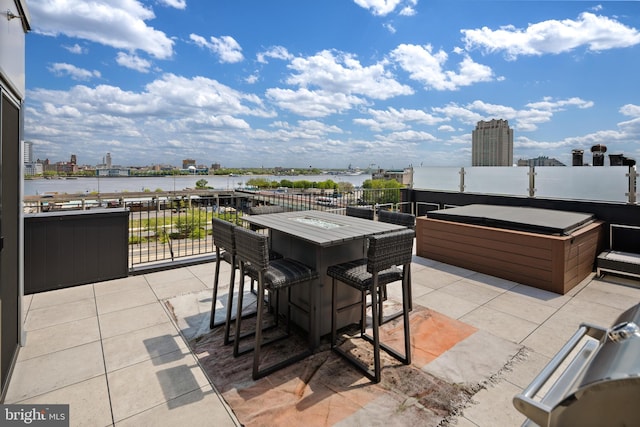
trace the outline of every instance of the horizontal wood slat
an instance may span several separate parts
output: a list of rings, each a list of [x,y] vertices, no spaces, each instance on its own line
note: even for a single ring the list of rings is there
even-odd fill
[[[596,255],[602,239],[602,221],[597,221],[584,227],[567,236],[547,235],[488,227],[420,217],[416,224],[416,254],[420,256],[503,278],[558,293],[563,294],[582,281],[592,270]]]

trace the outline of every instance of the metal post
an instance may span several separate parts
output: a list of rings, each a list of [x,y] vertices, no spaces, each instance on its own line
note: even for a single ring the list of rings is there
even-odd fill
[[[464,167],[461,167],[461,169],[459,173],[460,174],[460,178],[459,191],[462,193],[464,193],[465,187],[465,172]]]
[[[536,174],[535,170],[535,166],[531,166],[530,165],[528,174],[529,178],[529,187],[528,189],[529,197],[535,197],[536,188],[535,187],[535,178]]]
[[[637,184],[636,179],[638,175],[635,164],[634,166],[629,166],[629,171],[626,175],[629,179],[628,187],[630,191],[625,195],[627,195],[629,204],[637,204],[636,192],[637,194]]]

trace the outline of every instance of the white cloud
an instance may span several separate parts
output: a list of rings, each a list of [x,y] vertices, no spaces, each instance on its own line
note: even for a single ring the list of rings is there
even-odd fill
[[[554,100],[552,97],[544,97],[543,101],[532,103],[525,104],[527,105],[525,106],[535,109],[547,110],[552,111],[560,111],[565,109],[565,107],[574,106],[582,109],[591,108],[595,104],[591,101],[586,101],[578,97],[574,97],[567,99]]]
[[[627,104],[623,106],[622,106],[619,111],[624,115],[633,117],[640,118],[640,106],[638,105],[631,104]]]
[[[354,123],[368,126],[372,131],[393,130],[402,130],[408,128],[410,122],[431,126],[448,120],[444,118],[434,116],[421,110],[409,109],[396,109],[391,107],[386,110],[378,110],[370,109],[367,111],[371,117],[370,119],[354,119]]]
[[[88,52],[88,49],[84,48],[78,44],[77,43],[72,46],[63,46],[65,49],[72,53],[77,54],[84,54]]]
[[[341,93],[322,90],[313,91],[303,88],[295,90],[276,88],[271,88],[266,91],[266,96],[280,108],[287,110],[305,117],[323,117],[350,109],[355,106],[365,104],[364,100],[358,97]]]
[[[132,52],[142,51],[158,59],[166,59],[172,57],[174,43],[165,33],[147,25],[146,22],[155,18],[153,11],[137,0],[95,0],[91,2],[80,0],[30,0],[29,7],[35,32],[45,35],[56,36],[62,34],[69,37],[87,40],[107,46]]]
[[[138,71],[142,73],[148,73],[151,66],[151,62],[136,55],[130,55],[123,52],[119,52],[116,58],[116,62],[120,65],[124,67]]]
[[[474,62],[469,56],[465,55],[459,66],[458,72],[445,70],[444,67],[448,59],[447,53],[442,50],[434,53],[431,45],[421,45],[401,44],[390,53],[390,57],[399,64],[401,68],[409,73],[411,79],[416,80],[423,84],[425,89],[446,90],[456,90],[463,86],[468,86],[480,82],[490,81],[494,79],[493,72],[490,67]]]
[[[384,16],[394,11],[398,5],[402,4],[402,0],[353,0],[359,6],[366,9],[371,10],[374,15],[379,16]]]
[[[311,86],[320,87],[322,91],[340,94],[360,95],[375,99],[383,100],[400,95],[409,95],[414,92],[409,86],[399,83],[390,72],[385,69],[385,63],[378,63],[365,67],[361,65],[354,55],[324,50],[313,56],[304,58],[298,57],[291,61],[289,68],[297,72],[287,79],[286,83],[304,88]]]
[[[281,46],[271,46],[267,51],[258,53],[257,56],[257,61],[261,63],[268,63],[268,60],[265,58],[271,58],[283,60],[289,60],[293,59],[293,55],[289,53],[285,47]]]
[[[391,23],[384,23],[383,26],[385,28],[390,32],[388,33],[395,34],[397,30],[396,29]]]
[[[164,5],[178,9],[186,9],[186,0],[158,0],[159,3]]]
[[[65,63],[53,63],[48,69],[57,76],[70,76],[72,79],[80,81],[85,81],[101,77],[101,73],[96,70],[92,70],[94,71],[79,68],[71,64]]]
[[[629,47],[640,44],[640,33],[637,29],[629,27],[611,18],[584,12],[575,20],[549,20],[529,25],[525,30],[509,25],[496,30],[485,27],[478,29],[461,29],[467,49],[480,48],[487,52],[496,52],[503,51],[508,59],[515,60],[518,56],[529,55],[557,54],[571,51],[584,45],[589,51],[601,51],[609,49]]]
[[[219,38],[212,36],[210,37],[210,41],[208,41],[203,37],[195,34],[191,34],[190,39],[195,42],[196,45],[210,50],[219,56],[219,61],[222,63],[235,63],[243,61],[244,57],[242,53],[242,48],[232,36],[222,36]]]

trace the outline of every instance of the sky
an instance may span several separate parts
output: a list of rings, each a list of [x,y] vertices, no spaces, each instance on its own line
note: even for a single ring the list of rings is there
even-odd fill
[[[65,162],[75,153],[79,164],[96,165],[110,152],[114,165],[181,165],[183,159],[195,159],[198,165],[232,167],[389,168],[451,166],[462,167],[471,165],[471,134],[479,120],[506,119],[514,131],[514,161],[548,155],[570,166],[572,149],[585,149],[585,161],[591,161],[590,146],[604,143],[610,152],[640,160],[640,1],[628,1],[340,0],[26,0],[33,27],[26,40],[26,90],[24,138],[34,143],[34,157]]]

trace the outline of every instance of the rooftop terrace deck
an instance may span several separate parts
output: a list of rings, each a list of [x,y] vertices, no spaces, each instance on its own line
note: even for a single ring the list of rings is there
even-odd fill
[[[203,264],[26,296],[25,301],[27,344],[20,351],[4,403],[67,403],[71,405],[71,425],[106,426],[240,425],[233,412],[210,382],[201,366],[183,338],[171,313],[163,302],[172,297],[205,291],[212,287],[213,263]],[[560,295],[415,256],[412,266],[413,299],[415,303],[461,321],[497,338],[527,347],[527,358],[515,364],[474,396],[474,404],[465,408],[457,420],[458,427],[519,426],[525,419],[512,405],[512,397],[522,390],[560,348],[582,321],[609,327],[621,312],[640,301],[640,282],[611,276],[599,279],[591,275],[567,294]]]

